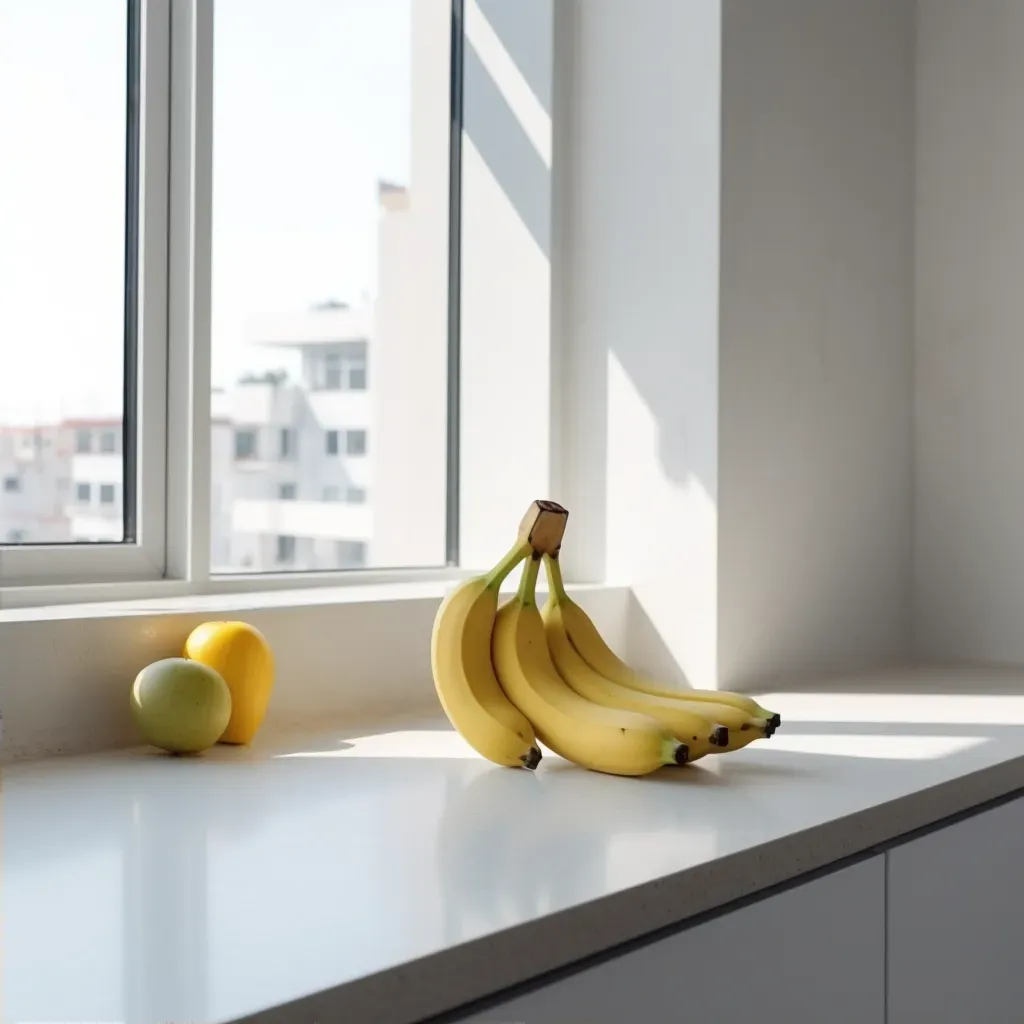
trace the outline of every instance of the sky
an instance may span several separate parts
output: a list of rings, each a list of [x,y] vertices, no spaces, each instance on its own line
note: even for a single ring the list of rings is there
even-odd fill
[[[377,181],[408,182],[410,151],[410,0],[217,0],[214,61],[213,384],[224,386],[246,371],[291,366],[289,355],[246,344],[246,319],[261,313],[300,311],[329,298],[356,303],[375,292]],[[63,417],[121,414],[122,366],[126,0],[0,0],[0,423],[52,422]]]

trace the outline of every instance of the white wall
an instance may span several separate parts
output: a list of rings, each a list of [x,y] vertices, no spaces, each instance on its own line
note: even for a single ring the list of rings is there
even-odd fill
[[[574,578],[628,581],[634,593],[628,658],[671,679],[684,675],[697,685],[713,685],[716,673],[716,572],[720,5],[718,0],[569,0],[558,6],[555,177],[556,326],[560,350],[558,431],[571,458],[558,466],[558,493],[572,513],[563,551],[567,570]]]
[[[1024,5],[1012,0],[929,0],[919,5],[917,104],[918,144],[916,336],[916,642],[922,656],[1018,663],[1024,661],[1024,406],[1020,397],[1024,378],[1024,122],[1019,109],[1024,91]]]
[[[912,517],[911,381],[914,125],[914,8],[911,0],[725,0],[723,22],[722,237],[719,494],[719,683],[726,688],[779,674],[835,668],[900,657],[909,651]],[[961,20],[970,21],[974,5],[960,4]]]

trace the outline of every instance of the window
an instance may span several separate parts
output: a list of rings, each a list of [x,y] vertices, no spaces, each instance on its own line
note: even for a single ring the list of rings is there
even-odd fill
[[[365,542],[344,540],[336,542],[335,555],[338,568],[356,568],[365,567],[367,560],[367,552]]]
[[[157,270],[140,273],[142,248],[166,249],[166,236],[152,221],[151,212],[161,207],[160,187],[148,179],[162,177],[164,169],[146,165],[141,143],[143,123],[158,100],[144,59],[146,47],[158,44],[140,31],[145,0],[94,0],[87,4],[9,0],[0,5],[0,204],[0,335],[4,366],[0,379],[0,426],[20,425],[37,459],[39,479],[12,544],[34,545],[6,553],[0,569],[0,589],[10,577],[44,583],[162,576],[165,461],[159,450],[167,425],[151,400],[144,427],[139,395],[155,396],[164,381],[163,334],[157,327],[158,296],[150,286]],[[65,513],[58,498],[59,480],[69,476],[73,458],[101,451],[115,455],[122,423],[130,440],[131,466],[122,457],[115,471],[132,483],[119,524],[110,523],[99,540]],[[144,319],[152,326],[150,358],[143,372],[140,356],[140,328]],[[145,541],[138,536],[145,516],[154,516]],[[154,103],[135,102],[145,86]],[[148,511],[137,505],[136,496],[148,495]],[[147,451],[145,467],[135,453]]]
[[[295,500],[297,495],[297,486],[293,483],[286,483],[284,484],[280,484],[278,490],[278,496],[280,500]]]
[[[289,460],[295,457],[296,451],[296,435],[294,430],[290,428],[281,428],[279,441],[280,449],[280,458],[283,460]]]
[[[327,390],[340,390],[342,386],[342,366],[340,353],[329,353],[324,357],[323,382],[323,388]]]
[[[234,456],[236,460],[254,459],[257,454],[257,433],[253,430],[236,430],[234,436]]]
[[[346,502],[353,504],[364,504],[367,500],[367,492],[365,488],[353,486],[346,487]]]
[[[453,562],[455,441],[449,350],[449,299],[461,234],[448,235],[459,214],[458,96],[452,96],[453,6],[404,0],[335,4],[314,0],[217,0],[216,4],[154,0],[0,0],[0,282],[0,339],[17,339],[0,374],[0,438],[28,438],[0,449],[0,541],[13,526],[26,538],[0,558],[0,590],[47,588],[40,601],[63,600],[64,588],[98,584],[127,597],[129,583],[164,584],[178,593],[209,592],[211,575],[273,568],[278,536],[291,536],[291,565],[333,571],[336,541],[359,543],[376,568],[443,567]],[[287,509],[289,526],[267,519],[283,474],[300,481],[304,498],[365,503],[364,511],[333,510],[348,523],[321,523],[315,508]],[[373,496],[346,488],[339,457],[372,457]],[[1,484],[22,466],[21,453],[31,453],[30,502]],[[407,483],[410,464],[418,469],[414,509]],[[349,537],[355,521],[374,535]]]
[[[7,543],[12,544],[16,544],[25,543],[28,539],[27,531],[23,529],[15,529],[17,528],[8,530],[7,535]]]
[[[327,352],[317,361],[313,378],[313,388],[320,390],[366,390],[366,343],[361,341],[346,342],[347,351]]]
[[[275,561],[279,564],[286,564],[294,562],[295,558],[296,544],[296,540],[295,536],[279,535],[276,538],[276,546]]]
[[[379,567],[441,566],[447,562],[448,395],[447,391],[451,134],[450,130],[451,4],[406,0],[330,3],[319,0],[218,0],[214,6],[211,295],[212,317],[211,386],[217,390],[214,436],[222,419],[261,427],[275,459],[294,459],[315,481],[326,457],[373,458],[374,493],[322,483],[307,497],[371,505],[378,497],[395,508],[373,509],[374,537],[361,556]],[[227,564],[218,556],[218,572],[242,572],[240,546],[220,543],[215,535],[240,517],[257,525],[255,489],[226,488],[211,518],[211,551],[230,552]],[[334,547],[347,523],[318,524],[314,536],[297,538],[302,569],[338,569]],[[416,496],[433,514],[415,516],[404,487],[411,461],[429,482]],[[277,469],[267,460],[246,470],[250,477],[267,476],[263,494],[278,495]],[[369,448],[366,423],[383,419],[382,438],[408,438],[408,443]],[[232,473],[213,442],[213,478]],[[380,373],[369,363],[386,352]]]
[[[349,430],[345,432],[345,446],[346,454],[350,456],[361,456],[367,454],[367,435],[365,430]]]
[[[20,493],[22,489],[22,482],[20,478],[16,476],[5,476],[3,482],[3,491],[6,493]]]

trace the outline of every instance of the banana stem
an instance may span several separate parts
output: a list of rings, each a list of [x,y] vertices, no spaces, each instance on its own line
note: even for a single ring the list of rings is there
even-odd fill
[[[536,606],[536,585],[540,564],[540,552],[533,552],[532,556],[524,566],[517,594],[517,598],[525,607]]]
[[[567,599],[567,595],[562,577],[560,565],[557,555],[553,556],[545,554],[544,561],[551,597],[556,605],[562,603]]]
[[[517,565],[533,551],[529,541],[517,543],[486,576],[486,587],[498,589],[504,581]]]

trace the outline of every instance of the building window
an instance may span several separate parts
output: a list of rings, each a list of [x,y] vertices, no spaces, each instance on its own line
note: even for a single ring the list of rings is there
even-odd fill
[[[115,500],[115,486],[112,484],[101,484],[99,488],[99,497],[100,503],[106,505],[113,504]]]
[[[338,353],[329,353],[324,356],[323,371],[323,388],[326,390],[340,390],[342,386],[342,368],[341,355]]]
[[[366,565],[367,553],[365,541],[337,541],[336,546],[336,556],[337,568],[358,568]]]
[[[78,483],[76,486],[76,500],[80,503],[89,503],[91,500],[91,485],[88,483]]]
[[[91,431],[81,429],[76,431],[75,440],[75,452],[81,454],[92,452],[93,446],[93,439]]]
[[[257,452],[257,435],[255,430],[247,429],[243,430],[236,430],[234,436],[234,455],[236,460],[244,460],[256,458]]]
[[[27,542],[27,531],[23,529],[9,529],[7,535],[7,542],[13,544],[19,544]]]
[[[295,458],[297,446],[296,444],[297,436],[294,430],[290,428],[281,428],[279,444],[280,456],[281,460],[290,460]]]
[[[112,431],[104,431],[100,436],[100,451],[104,453],[114,453],[116,450],[116,434]]]
[[[314,366],[313,382],[316,389],[333,391],[366,390],[366,361],[365,354],[353,353],[327,352],[321,356]]]
[[[337,455],[339,451],[339,431],[335,430],[328,430],[325,436],[325,449],[327,455]]]
[[[284,484],[280,484],[278,490],[278,496],[280,500],[295,500],[297,495],[297,485],[293,483],[286,483]]]
[[[350,456],[361,456],[366,454],[367,450],[367,432],[364,430],[350,430],[345,432],[345,446],[346,454]]]
[[[367,497],[367,492],[365,488],[353,486],[346,487],[346,494],[345,499],[347,503],[354,504],[362,504],[366,503]]]
[[[340,500],[340,489],[336,486],[325,486],[323,489],[323,500],[326,502],[335,502]]]
[[[22,489],[22,482],[20,478],[16,476],[5,476],[3,482],[3,489],[5,493],[19,493]]]
[[[361,391],[366,389],[366,369],[365,364],[361,365],[352,364],[349,369],[348,378],[348,389]]]
[[[294,536],[282,535],[276,536],[276,546],[275,561],[279,564],[289,564],[295,561],[296,538]]]

